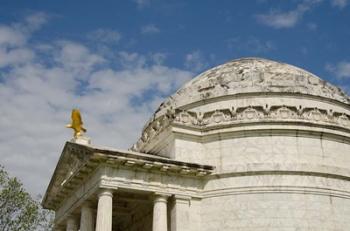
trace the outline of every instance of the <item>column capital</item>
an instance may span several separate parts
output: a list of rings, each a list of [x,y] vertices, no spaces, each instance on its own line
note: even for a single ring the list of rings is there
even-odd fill
[[[168,198],[172,195],[171,194],[163,193],[157,193],[157,192],[153,194],[153,198],[154,202],[163,202],[167,203]]]
[[[191,200],[191,196],[183,195],[173,195],[174,201],[177,203],[185,204],[189,204]]]
[[[183,200],[190,201],[192,197],[187,195],[181,195],[175,194],[173,195],[174,199],[179,200]]]
[[[105,188],[101,188],[103,189],[100,189],[98,193],[98,197],[104,196],[108,196],[113,197],[113,191],[115,190]]]

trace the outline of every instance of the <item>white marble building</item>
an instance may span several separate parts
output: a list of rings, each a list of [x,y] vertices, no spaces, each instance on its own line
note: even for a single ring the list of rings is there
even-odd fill
[[[186,84],[162,104],[143,129],[141,137],[130,151],[100,148],[86,143],[81,139],[74,142],[67,142],[43,200],[43,206],[56,211],[55,230],[84,231],[228,231],[350,231],[350,98],[338,88],[306,71],[290,65],[258,58],[246,58],[232,61],[206,71]]]

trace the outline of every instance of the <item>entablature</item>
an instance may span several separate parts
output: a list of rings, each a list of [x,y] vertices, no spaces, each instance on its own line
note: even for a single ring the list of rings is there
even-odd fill
[[[45,208],[49,209],[56,210],[60,205],[76,188],[93,175],[94,171],[101,166],[110,166],[114,168],[122,168],[131,171],[138,171],[155,172],[160,175],[165,174],[196,178],[201,178],[211,174],[215,170],[213,166],[190,163],[172,160],[168,158],[152,155],[123,150],[115,150],[84,145],[71,142],[67,142],[64,148],[42,203]]]

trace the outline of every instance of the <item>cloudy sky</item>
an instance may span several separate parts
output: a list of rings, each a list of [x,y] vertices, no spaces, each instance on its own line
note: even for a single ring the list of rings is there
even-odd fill
[[[69,122],[71,109],[77,107],[81,109],[84,121],[93,144],[128,149],[138,137],[143,125],[163,99],[171,94],[185,82],[204,70],[232,59],[249,56],[258,56],[289,63],[306,69],[348,91],[350,87],[350,4],[349,0],[296,0],[286,1],[264,0],[239,1],[225,0],[210,0],[194,1],[170,0],[82,1],[54,1],[38,0],[34,1],[0,0],[0,162],[12,175],[20,178],[33,195],[44,193],[65,142],[71,138],[72,131],[63,127]]]

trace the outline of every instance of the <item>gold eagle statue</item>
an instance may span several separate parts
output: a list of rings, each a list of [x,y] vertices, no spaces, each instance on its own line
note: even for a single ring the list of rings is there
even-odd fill
[[[66,125],[67,128],[72,128],[74,131],[74,137],[77,138],[83,135],[83,131],[84,132],[88,131],[83,127],[83,124],[80,112],[78,109],[73,109],[71,114],[71,118],[72,120],[71,124]]]

